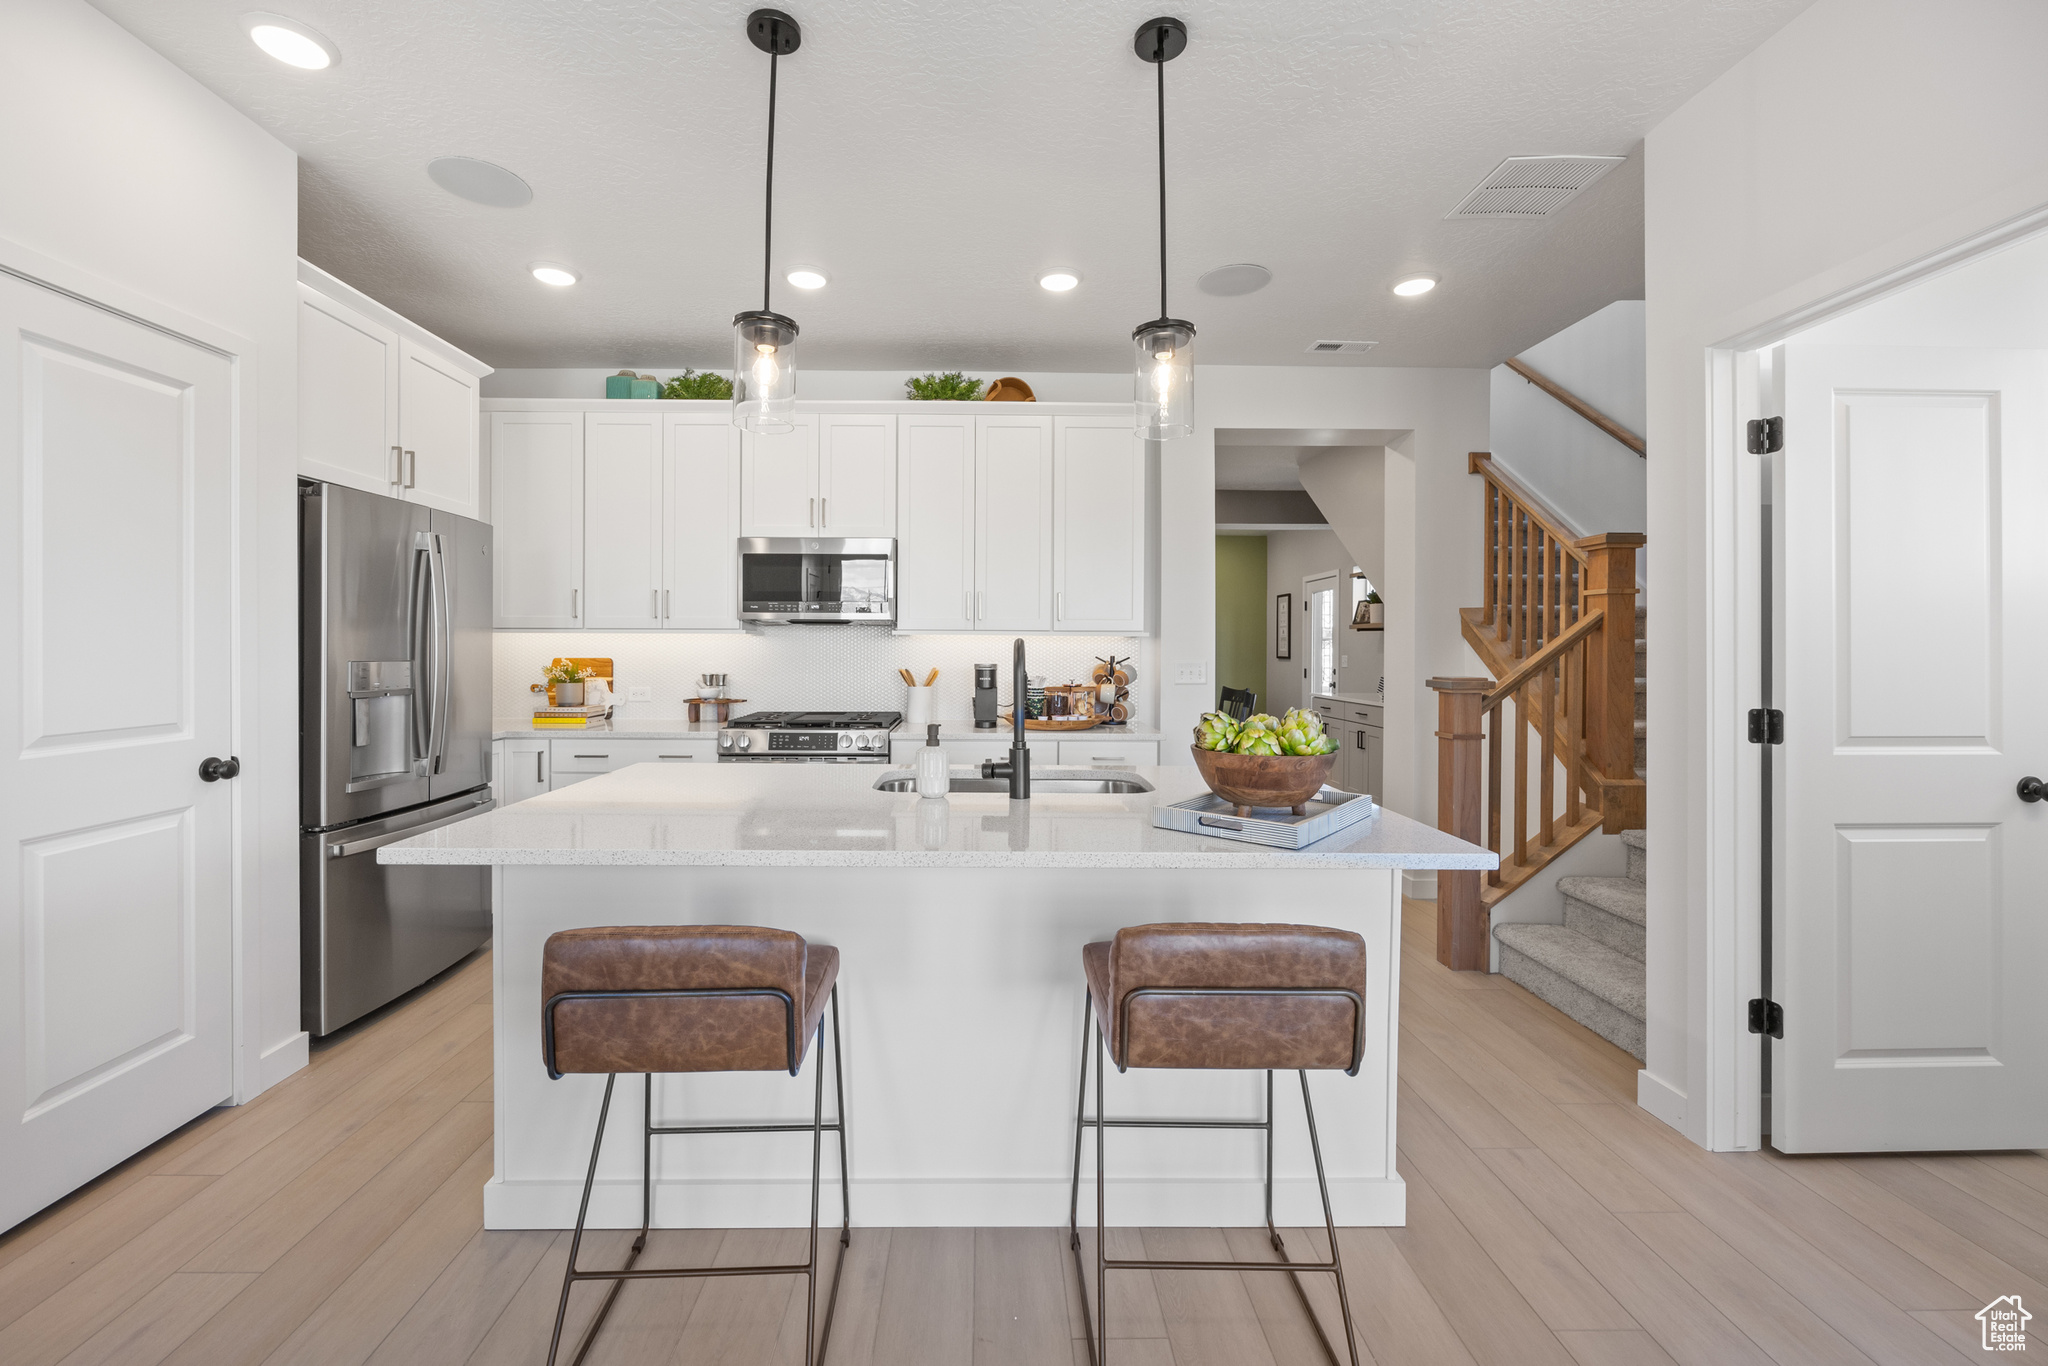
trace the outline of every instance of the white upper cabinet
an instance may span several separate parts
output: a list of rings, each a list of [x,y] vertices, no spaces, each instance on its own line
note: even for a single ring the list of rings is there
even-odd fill
[[[897,515],[898,629],[906,631],[966,631],[974,628],[975,542],[975,419],[971,417],[927,417],[906,415],[899,418],[899,442]]]
[[[479,412],[480,380],[491,369],[303,260],[299,267],[298,469],[302,475],[475,518],[483,517]]]
[[[298,411],[299,472],[306,476],[374,493],[393,494],[399,479],[398,395],[399,339],[393,331],[300,283],[298,335],[299,398]]]
[[[584,415],[580,412],[496,412],[491,417],[495,543],[495,624],[501,628],[566,628],[583,626],[584,514]]]
[[[737,544],[741,504],[740,433],[723,413],[668,415],[662,503],[665,519],[662,625],[671,630],[738,630]]]
[[[819,520],[818,435],[817,418],[800,414],[789,432],[770,435],[741,432],[743,537],[799,537],[822,535]]]
[[[976,417],[976,628],[995,631],[1046,631],[1052,628],[1053,476],[1052,417],[1018,416]]]
[[[890,414],[852,416],[823,414],[819,420],[817,491],[819,499],[817,523],[820,533],[836,538],[888,538],[897,533],[897,416]]]
[[[597,629],[657,629],[661,624],[663,485],[663,431],[659,412],[593,412],[584,415],[583,493],[584,595],[581,625]]]
[[[1137,437],[1130,421],[1121,418],[1059,417],[1053,420],[1054,449],[1053,584],[1055,629],[1106,634],[1140,633],[1147,629],[1148,552],[1145,443]]]
[[[479,451],[479,380],[442,355],[406,337],[399,338],[398,406],[399,443],[405,464],[402,496],[436,509],[471,518],[481,517],[481,485]]]

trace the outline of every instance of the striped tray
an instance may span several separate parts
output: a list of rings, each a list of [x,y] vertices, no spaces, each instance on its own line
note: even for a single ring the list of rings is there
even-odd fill
[[[1155,827],[1279,848],[1300,849],[1374,817],[1377,809],[1369,795],[1348,793],[1326,786],[1306,804],[1307,814],[1298,816],[1283,809],[1264,810],[1251,817],[1237,817],[1235,805],[1211,793],[1152,810]]]

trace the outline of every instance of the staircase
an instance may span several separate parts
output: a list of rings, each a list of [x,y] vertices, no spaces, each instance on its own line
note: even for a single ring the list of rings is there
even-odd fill
[[[1620,835],[1627,852],[1627,874],[1622,877],[1564,877],[1556,883],[1566,906],[1564,924],[1507,924],[1495,928],[1502,974],[1640,1060],[1645,1057],[1645,835],[1634,829]]]
[[[1473,454],[1471,470],[1486,480],[1486,602],[1460,613],[1462,632],[1491,677],[1430,680],[1440,696],[1440,827],[1500,853],[1503,866],[1492,873],[1444,873],[1439,875],[1439,959],[1454,968],[1484,970],[1489,937],[1498,944],[1502,973],[1639,1059],[1644,1056],[1646,910],[1644,886],[1645,614],[1635,601],[1635,557],[1645,538],[1630,533],[1581,537],[1483,453]],[[1491,924],[1491,910],[1577,843],[1599,831],[1619,836],[1627,856],[1625,877],[1560,877],[1564,924]]]

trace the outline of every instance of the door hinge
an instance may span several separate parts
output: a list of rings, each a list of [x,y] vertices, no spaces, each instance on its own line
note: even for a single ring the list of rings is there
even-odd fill
[[[1784,716],[1782,710],[1757,708],[1748,711],[1748,742],[1754,744],[1781,745],[1784,741]]]
[[[1783,417],[1778,417],[1749,420],[1747,424],[1747,448],[1749,453],[1757,455],[1775,453],[1783,449]]]
[[[1755,1034],[1767,1034],[1773,1038],[1784,1039],[1784,1013],[1781,1005],[1763,998],[1753,998],[1748,1003],[1748,1032]]]

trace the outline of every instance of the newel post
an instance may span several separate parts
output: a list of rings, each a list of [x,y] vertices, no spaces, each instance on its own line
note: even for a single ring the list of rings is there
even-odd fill
[[[1439,693],[1439,723],[1436,733],[1439,743],[1439,829],[1474,844],[1484,844],[1484,793],[1482,777],[1482,703],[1493,682],[1485,678],[1431,678],[1427,686]],[[1481,901],[1481,873],[1474,870],[1442,870],[1438,871],[1437,956],[1440,963],[1454,970],[1485,971],[1488,965],[1487,916]]]
[[[1604,621],[1589,638],[1586,677],[1586,732],[1591,766],[1603,783],[1604,828],[1610,832],[1643,826],[1642,789],[1635,776],[1636,558],[1647,537],[1640,533],[1609,533],[1581,539],[1574,544],[1587,556],[1581,589],[1582,611],[1601,610]]]

